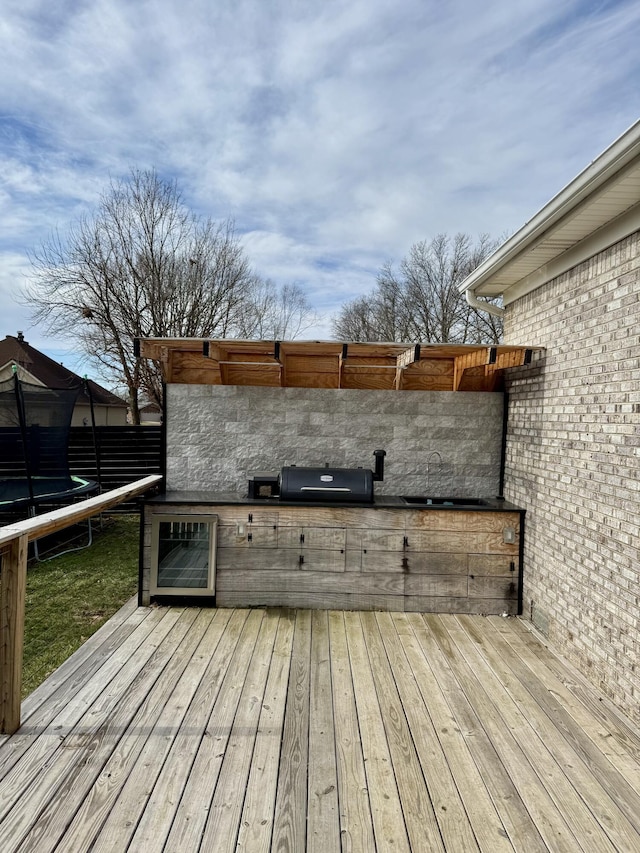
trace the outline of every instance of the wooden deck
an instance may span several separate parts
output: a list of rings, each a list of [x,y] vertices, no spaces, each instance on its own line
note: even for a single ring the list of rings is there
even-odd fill
[[[640,851],[640,735],[573,671],[551,653],[515,618],[328,611],[136,608],[132,601],[24,702],[22,728],[0,745],[0,848],[1,852],[82,851],[280,851],[284,853],[351,851],[451,851],[455,853],[517,851],[626,851]]]

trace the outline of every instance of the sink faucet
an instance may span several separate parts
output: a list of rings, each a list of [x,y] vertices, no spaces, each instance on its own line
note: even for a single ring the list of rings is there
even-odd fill
[[[427,493],[429,493],[430,469],[431,462],[433,457],[437,457],[438,464],[442,464],[442,457],[439,451],[435,450],[429,453],[427,459],[427,464],[426,487]]]

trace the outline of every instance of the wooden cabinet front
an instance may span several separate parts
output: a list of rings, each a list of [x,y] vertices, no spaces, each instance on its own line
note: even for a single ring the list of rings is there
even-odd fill
[[[517,512],[415,510],[348,507],[263,507],[235,505],[214,505],[208,511],[218,515],[215,592],[218,606],[275,605],[318,608],[403,610],[462,613],[517,613],[519,591],[521,514]]]

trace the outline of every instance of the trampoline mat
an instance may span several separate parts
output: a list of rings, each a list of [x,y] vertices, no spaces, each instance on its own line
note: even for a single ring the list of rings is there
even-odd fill
[[[35,503],[72,499],[96,491],[98,487],[96,482],[75,475],[70,478],[64,477],[34,477],[31,481]],[[0,479],[0,508],[7,508],[23,504],[27,504],[31,501],[28,481],[23,478]]]

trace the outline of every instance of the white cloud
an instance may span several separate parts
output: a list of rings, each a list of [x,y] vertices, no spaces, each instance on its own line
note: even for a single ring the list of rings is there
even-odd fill
[[[7,294],[17,257],[24,258],[56,226],[60,228],[93,205],[111,176],[125,175],[130,166],[151,167],[178,179],[187,200],[202,214],[234,219],[256,270],[278,281],[295,281],[305,286],[318,308],[330,315],[343,300],[371,289],[377,271],[386,260],[399,260],[414,242],[443,231],[499,234],[516,229],[638,117],[640,11],[636,3],[540,0],[435,3],[416,0],[328,0],[322,3],[285,3],[280,0],[137,0],[63,0],[53,5],[43,0],[5,0],[0,28],[4,70],[0,85],[0,293]]]
[[[29,318],[29,314],[22,304],[21,295],[23,285],[28,275],[30,267],[28,259],[24,255],[7,251],[0,254],[0,294],[2,294],[2,338],[7,334],[16,335],[18,331],[24,332],[30,343],[39,348],[46,345],[45,338],[39,330],[32,327]]]

